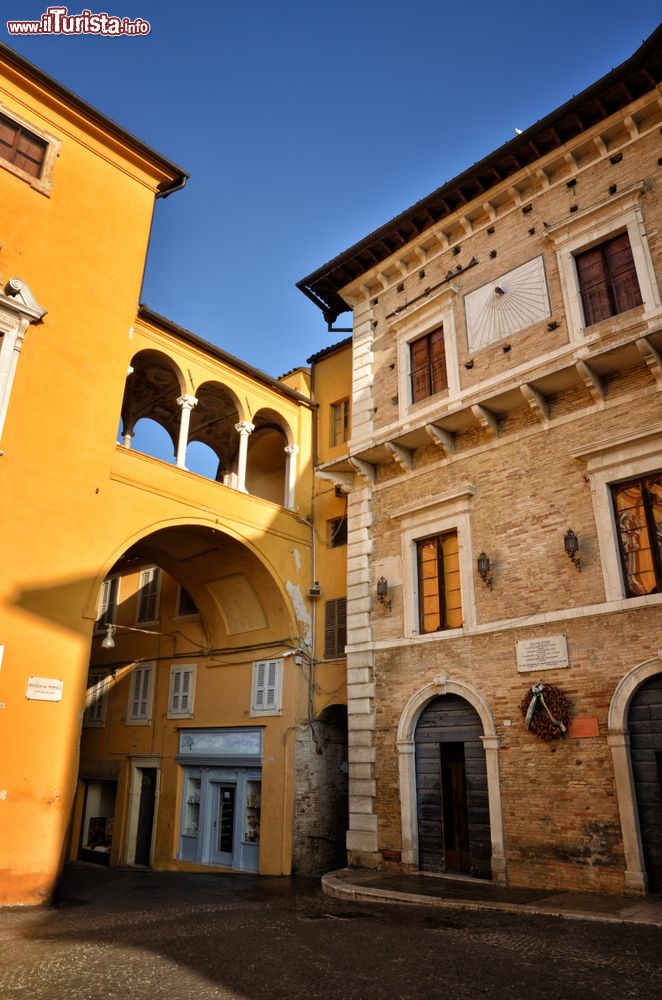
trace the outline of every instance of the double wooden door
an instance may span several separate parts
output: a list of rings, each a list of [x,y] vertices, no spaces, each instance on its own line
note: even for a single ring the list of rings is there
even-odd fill
[[[415,734],[419,868],[424,871],[467,873],[478,877],[491,878],[491,843],[485,755],[482,743],[483,728],[477,713],[470,704],[454,694],[433,699],[420,715]]]

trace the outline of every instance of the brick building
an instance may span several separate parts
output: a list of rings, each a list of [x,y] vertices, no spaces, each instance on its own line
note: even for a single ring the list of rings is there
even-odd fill
[[[660,243],[662,164],[662,29],[658,29],[630,59],[575,98],[300,282],[299,287],[321,308],[330,327],[342,312],[353,309],[352,430],[348,455],[319,464],[321,474],[348,491],[349,856],[352,863],[468,873],[513,885],[540,885],[641,893],[662,886],[662,531],[662,247]],[[521,705],[539,681],[545,686],[527,725]]]

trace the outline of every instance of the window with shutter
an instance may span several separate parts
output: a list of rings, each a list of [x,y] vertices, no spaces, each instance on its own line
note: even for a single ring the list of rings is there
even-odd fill
[[[0,115],[0,158],[12,164],[20,170],[35,178],[40,178],[48,146],[45,141],[3,115]]]
[[[148,724],[151,719],[151,708],[153,685],[153,665],[144,665],[140,667],[134,667],[132,672],[127,717],[127,724]]]
[[[192,664],[183,664],[171,667],[170,682],[170,689],[168,717],[191,717],[193,713],[195,678],[196,665]]]
[[[458,539],[456,530],[416,541],[418,580],[418,597],[419,629],[421,634],[462,627],[462,615]]]
[[[95,623],[95,632],[103,632],[107,624],[114,624],[116,617],[119,589],[119,577],[109,577],[103,583],[99,595],[97,619]]]
[[[642,298],[628,234],[623,233],[588,250],[574,255],[585,321],[585,325],[589,326],[642,304]]]
[[[84,727],[101,727],[105,724],[108,689],[110,680],[109,676],[105,670],[93,670],[89,673],[86,700],[86,707],[84,715]]]
[[[283,659],[258,661],[253,664],[253,672],[251,702],[251,715],[268,715],[279,714],[281,709],[281,698]]]
[[[324,655],[327,660],[345,656],[346,634],[346,598],[342,597],[332,600],[326,601],[324,606],[325,614],[325,633]]]
[[[617,528],[623,576],[627,597],[640,597],[662,591],[662,472],[646,477],[611,486]]]
[[[349,439],[350,420],[349,419],[349,397],[330,405],[330,444],[333,446],[343,443]]]
[[[141,571],[138,595],[138,603],[137,622],[142,624],[156,622],[158,618],[158,610],[161,580],[161,570],[157,567],[150,567]]]
[[[411,397],[413,403],[436,394],[448,388],[445,345],[443,327],[432,332],[410,343],[410,363]]]

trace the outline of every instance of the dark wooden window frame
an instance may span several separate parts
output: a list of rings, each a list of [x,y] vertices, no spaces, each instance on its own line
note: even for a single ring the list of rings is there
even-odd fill
[[[337,518],[331,519],[327,522],[328,534],[328,548],[334,548],[341,547],[347,545],[347,517],[344,515]]]
[[[590,248],[582,250],[574,255],[575,264],[584,317],[585,326],[591,326],[643,304],[639,282],[628,233],[624,231],[612,236]]]
[[[421,401],[448,389],[448,380],[444,332],[442,326],[409,342],[410,382],[410,394],[412,404]]]
[[[653,503],[647,484],[653,480],[660,478],[661,473],[653,473],[648,475],[617,483],[611,485],[611,491],[618,539],[620,560],[623,581],[627,598],[644,596],[633,592],[629,583],[628,560],[629,553],[625,544],[624,533],[621,529],[619,523],[616,496],[620,490],[640,486],[645,523],[650,548],[652,567],[654,573],[656,586],[650,593],[662,593],[662,554],[660,542],[656,543],[658,532],[653,510]]]
[[[421,555],[423,547],[436,541],[437,574],[439,606],[438,607],[440,627],[437,631],[442,631],[451,628],[448,622],[448,616],[446,602],[445,570],[443,548],[443,540],[452,535],[457,535],[456,529],[416,540],[417,597],[419,634],[431,634],[424,629],[424,611],[422,565]]]
[[[336,446],[346,442],[349,438],[349,429],[350,425],[349,414],[349,397],[338,400],[330,405],[330,442],[331,446]],[[339,427],[336,426],[336,414],[339,414]]]
[[[13,134],[10,141],[0,139],[0,160],[11,164],[15,169],[19,170],[35,180],[41,180],[48,151],[48,142],[44,139],[4,114],[0,113],[0,126],[10,130]],[[32,151],[25,148],[25,141],[39,148],[41,155],[37,158]],[[32,166],[28,167],[16,161],[21,158],[27,160]]]

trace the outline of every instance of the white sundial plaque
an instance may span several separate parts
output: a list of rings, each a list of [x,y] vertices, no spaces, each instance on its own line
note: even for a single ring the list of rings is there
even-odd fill
[[[545,319],[550,316],[550,305],[543,257],[541,255],[506,273],[466,295],[464,299],[467,327],[468,349],[472,352],[504,339]]]

